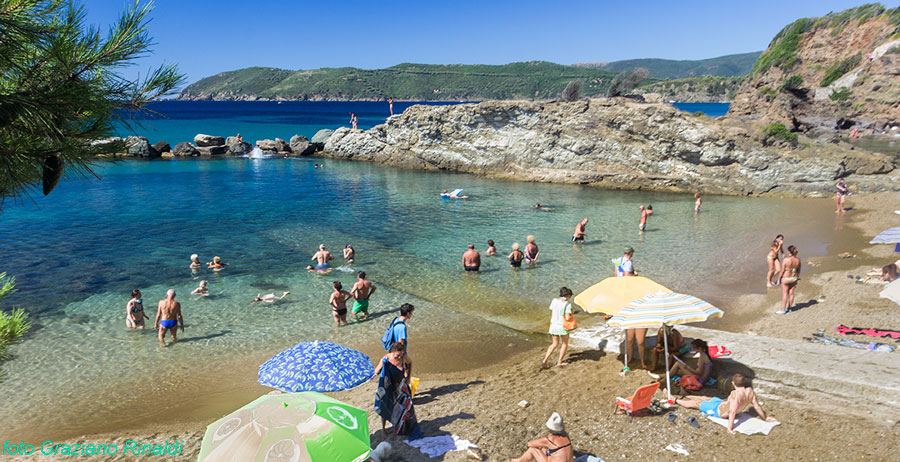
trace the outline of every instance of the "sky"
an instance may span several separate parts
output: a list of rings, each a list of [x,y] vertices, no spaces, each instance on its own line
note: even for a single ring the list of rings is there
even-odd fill
[[[190,82],[224,71],[253,66],[264,66],[295,70],[334,67],[382,68],[405,62],[440,64],[503,64],[511,62],[541,60],[565,64],[581,62],[602,62],[638,58],[701,59],[765,49],[775,34],[787,24],[801,17],[819,16],[863,4],[862,0],[796,0],[714,1],[568,0],[561,3],[529,0],[432,1],[352,0],[329,1],[271,0],[156,0],[149,29],[155,43],[152,55],[139,60],[123,74],[131,78],[162,63],[176,63]],[[81,0],[87,11],[87,22],[107,30],[130,0]],[[898,7],[900,0],[881,2],[888,8]]]

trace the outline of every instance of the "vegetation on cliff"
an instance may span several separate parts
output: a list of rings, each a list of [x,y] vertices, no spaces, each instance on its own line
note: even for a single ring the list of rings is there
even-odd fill
[[[713,102],[730,101],[735,95],[745,77],[728,77],[704,76],[688,78],[668,80],[647,84],[638,89],[645,93],[658,93],[668,100],[688,102]]]
[[[737,77],[747,75],[762,52],[741,53],[700,60],[679,60],[657,59],[653,58],[625,60],[606,63],[579,63],[574,65],[581,67],[593,67],[618,72],[641,68],[647,69],[652,77],[662,79],[678,79],[704,76]]]
[[[219,99],[230,100],[253,99],[317,100],[371,100],[393,98],[409,101],[554,98],[561,94],[569,82],[579,80],[583,82],[581,93],[586,96],[604,94],[615,73],[601,69],[581,68],[539,61],[496,65],[450,65],[402,64],[383,69],[333,68],[292,71],[269,68],[250,68],[217,74],[189,85],[181,94],[180,99]]]

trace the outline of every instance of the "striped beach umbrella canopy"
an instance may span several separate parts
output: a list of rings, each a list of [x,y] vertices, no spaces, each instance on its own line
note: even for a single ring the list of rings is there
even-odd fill
[[[881,232],[870,241],[870,244],[891,244],[900,243],[900,227],[893,227]]]
[[[201,444],[198,462],[332,462],[336,461],[359,462],[367,460],[370,455],[368,421],[366,412],[320,393],[312,392],[282,394],[275,392],[260,397],[208,426]]]
[[[625,329],[650,328],[658,328],[663,325],[672,325],[705,321],[711,318],[722,317],[725,312],[694,296],[661,291],[635,300],[624,307],[615,315],[608,320],[608,325]],[[667,396],[671,402],[671,389],[669,373],[669,356],[667,334],[664,329],[664,336]]]
[[[574,302],[587,312],[596,313],[614,314],[631,302],[651,294],[655,294],[659,292],[672,292],[665,287],[648,278],[639,276],[627,276],[623,277],[610,277],[588,288],[574,297]]]
[[[672,325],[705,321],[711,318],[720,317],[724,315],[723,311],[694,296],[669,292],[658,292],[635,300],[618,310],[617,314],[608,320],[608,325],[625,329],[638,328],[658,328],[663,325]]]
[[[370,359],[363,353],[331,342],[321,341],[300,343],[289,349],[279,353],[260,366],[258,378],[259,383],[285,392],[295,392],[306,391],[329,392],[344,390],[356,387],[370,380],[374,375],[374,368]]]

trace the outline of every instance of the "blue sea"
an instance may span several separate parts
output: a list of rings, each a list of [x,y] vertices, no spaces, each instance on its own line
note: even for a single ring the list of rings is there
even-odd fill
[[[15,276],[19,290],[9,301],[28,310],[36,326],[1,367],[6,376],[0,380],[0,440],[52,430],[74,433],[128,424],[145,409],[133,405],[134,395],[195,397],[231,383],[221,377],[231,372],[252,383],[255,369],[232,369],[251,360],[256,363],[303,340],[328,340],[362,348],[375,344],[400,303],[410,302],[417,306],[412,347],[447,355],[447,345],[525,345],[529,336],[521,332],[544,332],[549,300],[565,285],[577,293],[612,274],[611,258],[621,256],[623,247],[634,246],[636,269],[675,290],[688,291],[716,303],[728,301],[732,295],[708,285],[711,273],[731,278],[744,289],[747,270],[765,272],[765,243],[777,233],[806,236],[805,256],[823,252],[830,226],[808,231],[808,224],[835,219],[828,201],[704,196],[702,213],[693,214],[693,195],[630,191],[608,191],[582,186],[499,181],[466,174],[414,171],[348,161],[314,159],[192,158],[98,163],[98,178],[65,179],[49,196],[5,204],[0,219],[0,270]],[[198,133],[223,134],[241,132],[246,140],[295,133],[311,135],[317,128],[341,125],[344,112],[355,109],[367,126],[384,119],[377,103],[240,103],[166,102],[155,107],[172,117],[159,137],[171,143]],[[182,304],[187,327],[178,345],[162,349],[151,331],[126,331],[123,316],[131,289],[141,289],[152,326],[155,302],[174,287]],[[378,288],[372,299],[372,320],[335,330],[328,302],[333,280],[350,287],[361,269]],[[514,242],[524,244],[527,235],[535,235],[542,255],[537,268],[512,270],[505,257]],[[489,238],[497,242],[498,256],[484,256],[481,274],[463,274],[459,262],[468,243],[483,251]],[[305,270],[320,243],[337,256],[329,275]],[[204,263],[219,255],[230,266],[219,272],[189,270],[189,256],[196,252]],[[572,245],[573,227],[584,217],[589,218],[587,243]],[[250,303],[255,295],[291,291],[283,301],[269,305]],[[655,211],[644,234],[638,231],[639,206],[652,204]],[[440,199],[441,189],[463,188],[468,200]],[[344,262],[339,251],[350,243],[357,251],[356,263]],[[209,297],[188,295],[202,279],[209,281]],[[209,416],[227,411],[211,403]],[[534,209],[537,202],[550,210]]]
[[[713,118],[723,116],[727,113],[731,103],[686,103],[676,102],[671,104],[679,110],[690,113],[701,112],[708,116]]]

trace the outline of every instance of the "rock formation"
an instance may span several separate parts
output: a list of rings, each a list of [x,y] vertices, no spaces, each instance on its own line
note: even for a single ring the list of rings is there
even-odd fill
[[[128,136],[124,141],[127,155],[133,157],[159,157],[159,153],[154,150],[152,150],[146,137]]]
[[[310,141],[310,144],[313,145],[316,151],[322,151],[325,144],[334,132],[334,130],[328,129],[319,129]]]
[[[199,147],[224,146],[226,143],[224,138],[220,136],[215,136],[203,134],[197,134],[194,138],[194,144]]]
[[[290,148],[291,152],[295,155],[308,155],[312,154],[315,150],[315,146],[311,145],[309,141],[305,136],[298,135],[294,134],[290,139]]]
[[[247,155],[252,151],[253,147],[250,143],[239,141],[236,136],[230,136],[226,139],[225,143],[227,147],[227,153],[230,155]]]
[[[187,142],[183,142],[177,144],[173,149],[173,154],[177,156],[199,156],[200,152],[198,151],[197,146]]]
[[[772,41],[768,48],[760,57],[730,106],[729,116],[766,123],[781,122],[794,131],[809,131],[821,127],[830,129],[867,128],[880,131],[900,124],[900,8],[887,9],[875,3],[818,18],[803,18],[785,27]]]
[[[763,146],[756,138],[755,130],[738,121],[720,121],[683,113],[666,104],[640,103],[623,98],[599,98],[568,103],[511,101],[447,106],[414,106],[367,131],[341,128],[332,134],[325,146],[323,156],[371,161],[412,168],[458,171],[524,180],[589,184],[612,188],[712,192],[732,194],[831,194],[835,179],[845,177],[861,191],[898,188],[900,182],[890,159],[882,155],[849,150],[824,142],[791,150]]]

